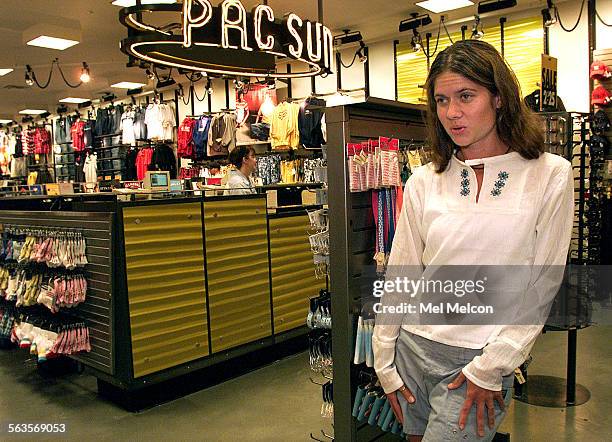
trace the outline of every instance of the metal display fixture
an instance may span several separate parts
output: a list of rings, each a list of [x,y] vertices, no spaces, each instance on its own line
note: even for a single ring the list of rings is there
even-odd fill
[[[332,347],[334,379],[334,436],[336,441],[386,441],[397,440],[396,436],[384,433],[366,423],[358,425],[351,414],[353,401],[359,379],[358,371],[352,362],[357,317],[359,312],[359,289],[363,281],[361,272],[366,265],[371,265],[374,253],[375,237],[370,192],[349,193],[346,149],[342,148],[349,142],[355,142],[384,135],[404,139],[424,139],[424,127],[422,121],[423,106],[406,104],[380,99],[370,98],[364,103],[331,108],[326,111],[328,145],[339,147],[328,151],[328,190],[330,229],[330,289],[332,301]]]

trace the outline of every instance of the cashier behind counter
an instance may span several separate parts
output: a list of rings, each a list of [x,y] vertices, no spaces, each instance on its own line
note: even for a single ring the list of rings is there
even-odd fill
[[[250,178],[252,173],[255,171],[257,163],[256,164],[255,150],[249,146],[237,146],[229,155],[229,162],[234,165],[235,169],[229,170],[226,188],[223,195],[247,195],[257,193]]]

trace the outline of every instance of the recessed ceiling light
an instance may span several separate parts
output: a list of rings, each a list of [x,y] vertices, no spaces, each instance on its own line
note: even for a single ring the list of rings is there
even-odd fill
[[[26,109],[19,111],[19,114],[28,115],[39,115],[47,112],[46,110],[34,109]]]
[[[27,42],[28,45],[60,50],[64,50],[75,45],[79,43],[79,41],[60,38],[42,35]]]
[[[434,13],[439,13],[452,10],[474,5],[473,1],[465,0],[428,0],[416,3],[416,5],[428,10]]]
[[[12,123],[13,120],[5,119],[0,119],[0,124],[7,124]]]
[[[126,7],[135,6],[136,4],[136,0],[113,0],[112,4],[117,6]],[[162,3],[169,4],[176,3],[176,0],[141,0],[141,4],[158,4]]]
[[[128,89],[137,89],[146,86],[146,84],[135,82],[123,81],[111,85],[111,87],[115,88]]]
[[[0,70],[0,77],[8,74],[12,72],[15,69],[9,68],[3,68],[1,69]]]
[[[84,103],[91,100],[84,98],[69,97],[61,99],[60,98],[59,102],[64,103],[79,104]]]

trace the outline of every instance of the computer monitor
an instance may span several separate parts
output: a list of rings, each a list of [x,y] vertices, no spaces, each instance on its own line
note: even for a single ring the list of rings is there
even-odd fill
[[[170,175],[168,171],[147,171],[145,176],[144,183],[144,188],[149,189],[153,191],[170,191]]]

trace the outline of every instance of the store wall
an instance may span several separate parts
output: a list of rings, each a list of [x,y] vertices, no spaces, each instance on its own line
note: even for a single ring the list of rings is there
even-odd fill
[[[558,96],[562,99],[567,111],[589,112],[589,59],[588,34],[587,5],[585,4],[581,20],[576,29],[570,33],[564,31],[558,23],[551,27],[549,31],[550,40],[549,45],[549,54],[558,59]],[[565,27],[569,28],[575,24],[580,10],[581,1],[571,1],[557,5]]]
[[[393,41],[385,41],[368,46],[369,60],[370,96],[394,100],[395,94]],[[363,88],[365,84],[364,66],[357,59],[350,68],[342,67],[341,71],[342,89],[347,90]],[[335,63],[335,54],[334,57],[334,73],[324,78],[316,77],[316,94],[331,94],[337,90],[337,76],[338,68]],[[297,98],[302,98],[311,94],[311,82],[310,78],[292,80],[292,97]],[[342,62],[346,65],[350,65],[358,46],[352,46],[341,50]],[[304,68],[296,63],[292,63],[292,70]]]

